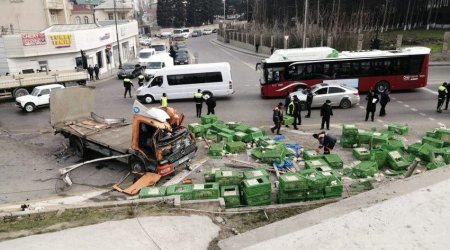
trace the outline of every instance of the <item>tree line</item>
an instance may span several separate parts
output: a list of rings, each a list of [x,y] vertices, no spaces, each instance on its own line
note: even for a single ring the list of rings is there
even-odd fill
[[[164,27],[175,27],[177,28],[185,26],[199,26],[205,24],[212,24],[216,15],[223,14],[223,4],[222,0],[158,0],[157,7],[157,21],[159,26]]]

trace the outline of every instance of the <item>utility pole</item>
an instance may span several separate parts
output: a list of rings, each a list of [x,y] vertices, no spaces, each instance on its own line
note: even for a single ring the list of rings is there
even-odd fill
[[[116,0],[113,0],[114,6],[114,17],[116,33],[116,41],[118,50],[119,62],[119,69],[123,68],[122,67],[122,62],[121,55],[120,44],[118,30],[117,19],[116,4]]]
[[[304,16],[304,20],[303,35],[302,42],[303,46],[301,47],[305,48],[306,46],[306,38],[307,20],[308,3],[308,0],[305,0]]]
[[[225,24],[226,16],[226,0],[223,0],[224,4],[224,22]]]

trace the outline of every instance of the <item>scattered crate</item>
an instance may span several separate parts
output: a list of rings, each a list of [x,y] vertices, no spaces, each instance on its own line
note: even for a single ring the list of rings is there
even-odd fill
[[[140,190],[139,194],[139,198],[141,199],[148,198],[161,197],[166,195],[166,187],[162,187],[164,186],[160,187],[145,187]]]
[[[219,196],[219,184],[217,183],[200,183],[198,184],[193,184],[193,190],[192,188],[193,198],[194,200],[213,199],[217,199]]]
[[[354,148],[352,151],[352,155],[358,160],[362,161],[366,161],[370,159],[370,151],[368,149],[364,148],[360,147],[362,148]]]
[[[328,164],[328,165],[335,169],[342,169],[343,167],[343,161],[339,155],[335,154],[326,154],[324,155],[324,159]]]
[[[397,134],[402,135],[406,135],[408,133],[409,129],[408,130],[408,125],[404,125],[396,123],[391,123],[389,124],[388,125],[388,131],[392,131]]]
[[[168,196],[175,195],[180,195],[182,201],[183,200],[192,200],[193,198],[193,186],[190,184],[184,184],[180,185],[178,184],[174,184],[176,185],[171,185],[167,187],[166,191],[166,195]]]
[[[217,121],[218,119],[216,115],[205,115],[201,116],[201,123],[204,124],[211,124]]]
[[[221,186],[220,189],[220,196],[224,198],[225,204],[226,207],[229,208],[233,207],[237,207],[241,205],[241,200],[240,196],[239,187],[238,185],[229,185],[227,186]]]
[[[356,165],[352,170],[352,175],[355,177],[362,178],[366,178],[373,175],[378,172],[378,170],[377,163],[373,161],[364,161]]]

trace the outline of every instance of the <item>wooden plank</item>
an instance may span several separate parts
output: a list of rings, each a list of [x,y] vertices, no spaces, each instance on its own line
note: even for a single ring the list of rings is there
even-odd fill
[[[273,163],[273,166],[276,174],[276,178],[279,179],[280,175],[280,173],[275,163]]]

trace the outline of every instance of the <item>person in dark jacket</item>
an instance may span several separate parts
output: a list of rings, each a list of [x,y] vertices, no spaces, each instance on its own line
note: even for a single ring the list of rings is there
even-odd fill
[[[294,114],[293,112],[294,120],[294,129],[297,129],[296,125],[301,125],[302,121],[301,120],[301,107],[300,100],[299,100],[297,95],[295,95],[293,96],[294,110]]]
[[[310,118],[311,112],[311,106],[313,101],[313,97],[314,97],[312,92],[309,88],[307,91],[307,93],[306,104],[308,112],[306,116],[304,117],[309,118]]]
[[[321,129],[324,129],[324,125],[326,124],[326,129],[329,130],[330,124],[330,119],[332,115],[333,117],[333,113],[330,100],[326,100],[326,101],[322,106],[320,112],[321,118],[322,116]]]
[[[285,113],[286,111],[286,115],[290,116],[292,115],[288,114],[289,105],[292,101],[293,99],[294,98],[290,96],[288,91],[286,98],[285,99],[284,107],[286,108]],[[285,127],[289,127],[289,125],[285,125]]]
[[[385,108],[388,102],[390,102],[389,92],[386,88],[385,91],[382,92],[380,98],[380,103],[381,107],[380,111],[379,116],[385,116],[386,114]]]
[[[447,84],[446,89],[447,91],[445,105],[445,110],[448,110],[448,107],[450,99],[450,84]]]
[[[367,103],[366,110],[366,114],[365,121],[369,121],[368,120],[370,114],[372,122],[374,121],[374,115],[376,111],[376,106],[379,101],[379,97],[378,96],[374,91],[372,88],[367,95],[366,97]]]
[[[281,124],[283,120],[283,115],[282,111],[283,107],[283,104],[280,102],[273,110],[273,117],[274,127],[271,128],[271,132],[274,133],[276,129],[277,132],[277,135],[281,135],[280,132]]]
[[[215,114],[215,110],[214,109],[216,106],[216,102],[214,97],[212,96],[207,99],[206,100],[205,102],[207,106],[207,115],[211,114]]]
[[[129,78],[124,78],[123,80],[123,84],[125,89],[124,96],[125,99],[126,97],[127,91],[129,94],[130,99],[132,97],[131,92],[131,87],[135,88],[134,87],[134,86],[132,82]]]
[[[337,139],[333,136],[330,134],[324,132],[326,131],[323,131],[317,134],[313,134],[313,137],[318,140],[320,144],[316,150],[316,152],[320,152],[320,151],[323,147],[324,153],[325,154],[330,154],[331,151],[334,147],[337,141]]]
[[[440,86],[438,88],[438,97],[437,112],[440,113],[442,112],[442,107],[447,96],[448,95],[447,86],[448,85],[447,82],[445,82]]]
[[[194,94],[194,101],[196,104],[196,117],[200,118],[201,116],[202,107],[203,101],[203,94],[201,93],[201,89],[197,89],[199,90],[195,93]]]
[[[91,82],[92,81],[94,80],[94,69],[90,64],[87,69]]]
[[[138,77],[138,83],[139,87],[143,86],[144,84],[144,82],[145,78],[143,74],[140,74]]]
[[[99,77],[99,67],[97,63],[94,67],[95,78],[96,80],[100,80]]]

